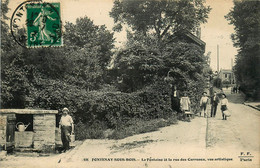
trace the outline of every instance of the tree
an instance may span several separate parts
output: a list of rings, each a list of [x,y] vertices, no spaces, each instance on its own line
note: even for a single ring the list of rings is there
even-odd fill
[[[68,49],[76,51],[76,50],[84,48],[90,50],[94,50],[98,53],[98,57],[100,65],[103,69],[105,69],[112,54],[111,50],[114,46],[114,40],[113,33],[107,30],[105,26],[104,25],[100,26],[96,26],[88,17],[82,17],[84,18],[80,18],[76,19],[76,24],[75,24],[68,22],[65,25],[64,42],[66,46]]]
[[[26,95],[28,95],[29,89],[28,79],[26,77],[27,73],[25,69],[23,67],[23,60],[18,56],[9,64],[2,67],[1,72],[1,105],[2,107],[23,108],[25,107]]]
[[[259,60],[260,50],[259,51],[260,45],[260,32],[259,34],[260,26],[260,19],[259,21],[260,13],[260,1],[249,1],[243,0],[241,1],[234,1],[234,8],[225,16],[229,23],[235,25],[235,33],[231,37],[233,41],[235,47],[239,47],[239,51],[236,57],[236,63],[234,68],[237,81],[243,88],[247,92],[252,92],[254,98],[260,98],[260,78],[259,74],[260,74]]]
[[[7,33],[9,28],[7,23],[5,22],[9,19],[6,15],[9,9],[8,7],[9,1],[7,0],[4,2],[1,1],[1,54],[4,51],[8,51],[9,48],[10,50],[10,41],[8,37],[8,34]]]
[[[7,0],[8,1],[1,2],[1,107],[12,107],[16,108],[20,107],[24,107],[25,96],[28,91],[27,87],[26,74],[21,65],[23,64],[22,61],[21,57],[17,56],[22,50],[19,46],[15,44],[11,37],[10,33],[8,33],[9,27],[7,23],[6,23],[9,19],[6,15],[9,9],[8,8],[9,1]],[[11,47],[14,46],[14,49]]]
[[[115,60],[115,69],[119,70],[118,76],[122,81],[120,88],[124,91],[128,92],[132,92],[142,88],[147,84],[148,84],[154,81],[156,75],[164,68],[163,63],[164,65],[163,59],[159,57],[155,50],[153,51],[149,49],[146,49],[140,46],[136,45],[122,50],[118,52],[118,53]]]
[[[155,33],[160,42],[163,38],[169,37],[166,35],[171,35],[184,30],[193,31],[202,23],[205,23],[209,12],[210,8],[203,5],[203,0],[183,0],[179,1],[171,0],[154,0],[150,1],[144,0],[116,0],[112,9],[110,16],[114,18],[115,25],[114,29],[118,31],[122,30],[122,24],[127,24],[131,28],[133,32],[141,32],[145,35],[151,33]]]
[[[132,46],[128,46],[117,53],[114,63],[115,67],[120,73],[118,73],[119,79],[121,79],[121,87],[122,91],[132,92],[142,88],[143,86],[151,84],[158,80],[164,80],[165,77],[171,77],[171,83],[178,83],[179,86],[183,88],[188,88],[188,84],[190,80],[195,82],[200,80],[204,80],[203,78],[208,76],[209,72],[205,70],[210,66],[206,63],[207,57],[203,56],[203,52],[198,45],[181,42],[174,43],[170,43],[166,45],[163,51],[160,51],[157,47],[156,49],[156,44],[152,44],[153,39],[146,39],[146,42],[140,43],[137,40]]]
[[[67,22],[65,25],[64,42],[65,43],[66,57],[73,67],[69,73],[68,78],[70,82],[74,81],[74,83],[88,90],[98,89],[100,85],[104,84],[104,77],[107,65],[112,55],[112,51],[111,51],[114,46],[114,40],[113,33],[107,30],[104,25],[100,26],[97,26],[87,17],[77,19],[75,24]]]
[[[64,36],[64,47],[56,48],[39,48],[27,49],[22,47],[15,43],[10,34],[6,33],[5,39],[2,44],[1,57],[1,107],[6,108],[18,108],[33,107],[49,109],[61,107],[67,104],[68,105],[77,100],[77,95],[74,93],[87,93],[85,91],[97,89],[103,84],[103,78],[107,62],[110,58],[113,45],[113,34],[108,31],[104,26],[96,26],[86,17],[78,19],[76,24],[68,23],[65,26],[66,30]],[[12,45],[8,46],[10,42]]]

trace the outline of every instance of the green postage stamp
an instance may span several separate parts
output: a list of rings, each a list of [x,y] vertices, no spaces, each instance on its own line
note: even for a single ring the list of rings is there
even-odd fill
[[[60,3],[29,3],[31,4],[26,4],[27,16],[26,20],[27,30],[27,41],[26,43],[27,47],[43,47],[56,46],[60,46],[62,45],[61,30],[60,7]]]

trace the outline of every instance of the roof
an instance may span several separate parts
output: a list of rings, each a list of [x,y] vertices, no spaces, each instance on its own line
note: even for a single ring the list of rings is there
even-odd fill
[[[232,73],[232,70],[230,69],[221,69],[219,73],[222,73],[220,72],[224,73],[224,72],[228,73]]]
[[[185,30],[185,31],[177,33],[177,34],[171,36],[170,41],[167,43],[173,42],[173,41],[177,42],[177,40],[184,39],[186,42],[188,38],[189,42],[195,43],[197,45],[203,50],[204,53],[205,51],[205,49],[206,43],[189,31]]]
[[[187,32],[186,30],[185,35],[196,43],[200,46],[201,46],[204,52],[205,52],[205,49],[206,43],[196,36],[190,32],[188,30]]]
[[[12,113],[19,114],[57,114],[58,112],[58,110],[47,110],[31,109],[0,109],[0,115],[1,113],[4,114]]]

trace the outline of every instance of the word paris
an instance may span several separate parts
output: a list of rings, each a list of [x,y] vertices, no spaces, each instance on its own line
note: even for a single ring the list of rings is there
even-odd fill
[[[28,1],[24,2],[17,7],[12,16],[11,21],[10,27],[11,29],[11,33],[17,43],[22,46],[27,48],[34,47],[41,47],[58,46],[62,45],[61,33],[61,29],[60,8],[60,3],[45,3],[38,1],[32,0],[34,1]]]

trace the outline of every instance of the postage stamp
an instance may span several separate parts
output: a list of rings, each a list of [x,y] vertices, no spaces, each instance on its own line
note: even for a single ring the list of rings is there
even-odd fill
[[[28,47],[43,46],[61,46],[62,44],[61,34],[60,9],[60,4],[58,3],[31,3],[26,5],[27,15],[27,45]]]
[[[60,14],[61,10],[60,7],[60,3],[51,3],[43,2],[39,0],[30,0],[24,2],[17,7],[12,16],[10,25],[11,29],[11,33],[17,43],[22,46],[28,48],[40,47],[61,46],[63,45],[62,36],[62,24]]]

